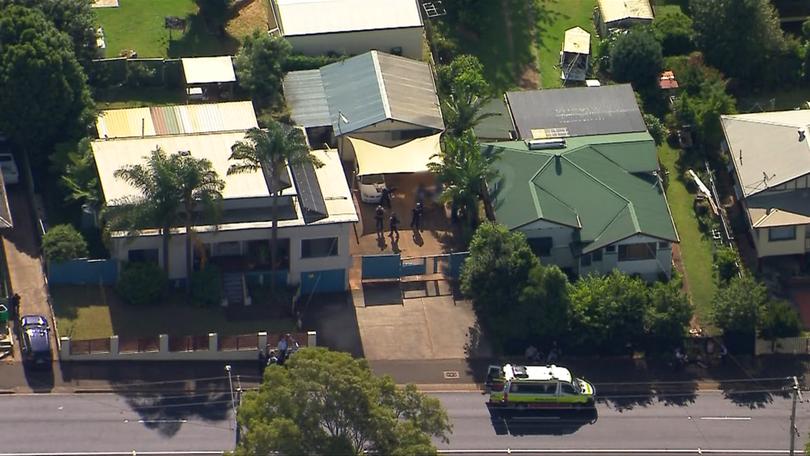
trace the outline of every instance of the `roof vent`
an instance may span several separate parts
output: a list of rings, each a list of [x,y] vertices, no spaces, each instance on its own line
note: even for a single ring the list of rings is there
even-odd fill
[[[563,138],[552,138],[548,139],[535,139],[524,141],[529,150],[537,150],[560,149],[566,147],[566,140]]]
[[[527,370],[525,366],[512,366],[513,373],[514,377],[519,378],[528,378],[528,374]]]

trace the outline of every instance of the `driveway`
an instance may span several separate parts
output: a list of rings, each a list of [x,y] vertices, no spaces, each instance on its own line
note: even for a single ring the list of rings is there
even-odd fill
[[[8,194],[9,205],[14,223],[14,228],[3,234],[3,241],[12,289],[16,293],[21,296],[20,311],[21,315],[32,314],[37,314],[45,316],[53,329],[55,324],[52,320],[47,298],[47,290],[40,260],[40,251],[32,216],[33,212],[23,188],[18,185],[9,189]],[[20,360],[19,343],[15,345],[15,359]],[[51,331],[51,347],[56,348],[55,333]],[[54,360],[58,356],[54,352]]]

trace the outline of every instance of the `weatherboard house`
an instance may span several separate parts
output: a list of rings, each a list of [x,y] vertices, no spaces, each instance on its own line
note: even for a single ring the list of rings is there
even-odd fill
[[[215,221],[200,215],[195,224],[192,241],[194,265],[216,264],[243,289],[246,281],[271,281],[270,249],[272,197],[263,171],[227,175],[232,144],[245,138],[245,132],[257,123],[250,102],[107,111],[102,113],[97,124],[101,138],[91,144],[105,203],[110,207],[140,196],[136,189],[113,174],[122,167],[145,162],[149,153],[159,147],[169,154],[182,153],[209,160],[225,184],[220,218]],[[311,151],[325,165],[317,169],[309,164],[288,167],[282,179],[284,187],[278,199],[278,262],[275,280],[292,285],[299,284],[304,293],[346,290],[351,259],[349,252],[350,227],[358,219],[337,150],[327,149]],[[157,227],[135,233],[111,232],[111,256],[121,263],[145,261],[160,263],[163,257],[160,231]],[[185,260],[186,256],[185,228],[178,226],[171,229],[169,279],[186,280]]]
[[[627,133],[503,142],[480,145],[483,153],[500,153],[496,166],[499,176],[491,185],[496,219],[510,229],[525,233],[532,248],[544,263],[557,265],[573,274],[608,273],[615,268],[629,274],[637,274],[648,280],[671,276],[672,262],[672,244],[679,241],[659,175],[655,144],[647,132]]]
[[[785,111],[721,116],[721,122],[725,138],[723,145],[731,160],[735,194],[741,204],[752,242],[758,258],[791,256],[800,259],[810,253],[810,136],[810,110]]]

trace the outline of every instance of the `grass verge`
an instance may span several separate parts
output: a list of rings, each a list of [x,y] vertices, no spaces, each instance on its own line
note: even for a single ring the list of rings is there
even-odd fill
[[[257,319],[242,321],[228,321],[222,308],[209,308],[186,304],[182,292],[172,291],[160,305],[145,307],[136,307],[123,303],[112,288],[99,286],[56,286],[51,288],[55,315],[61,336],[68,336],[78,340],[108,337],[114,334],[126,337],[148,337],[160,334],[180,335],[205,335],[212,331],[226,335],[251,333],[260,331],[279,332],[292,329],[294,325],[293,321],[286,319]]]
[[[713,267],[713,251],[712,242],[703,235],[699,228],[693,209],[694,195],[687,190],[678,164],[679,151],[665,144],[659,147],[658,157],[661,163],[669,172],[669,181],[666,193],[672,214],[680,239],[680,248],[690,297],[695,308],[696,316],[704,328],[708,326],[712,299],[716,290]]]

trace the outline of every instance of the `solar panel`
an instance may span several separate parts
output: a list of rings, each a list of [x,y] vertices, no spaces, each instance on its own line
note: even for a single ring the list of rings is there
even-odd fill
[[[328,212],[325,202],[315,171],[314,167],[310,162],[292,166],[292,170],[298,193],[299,200],[302,210],[305,223],[311,223],[328,217]]]

